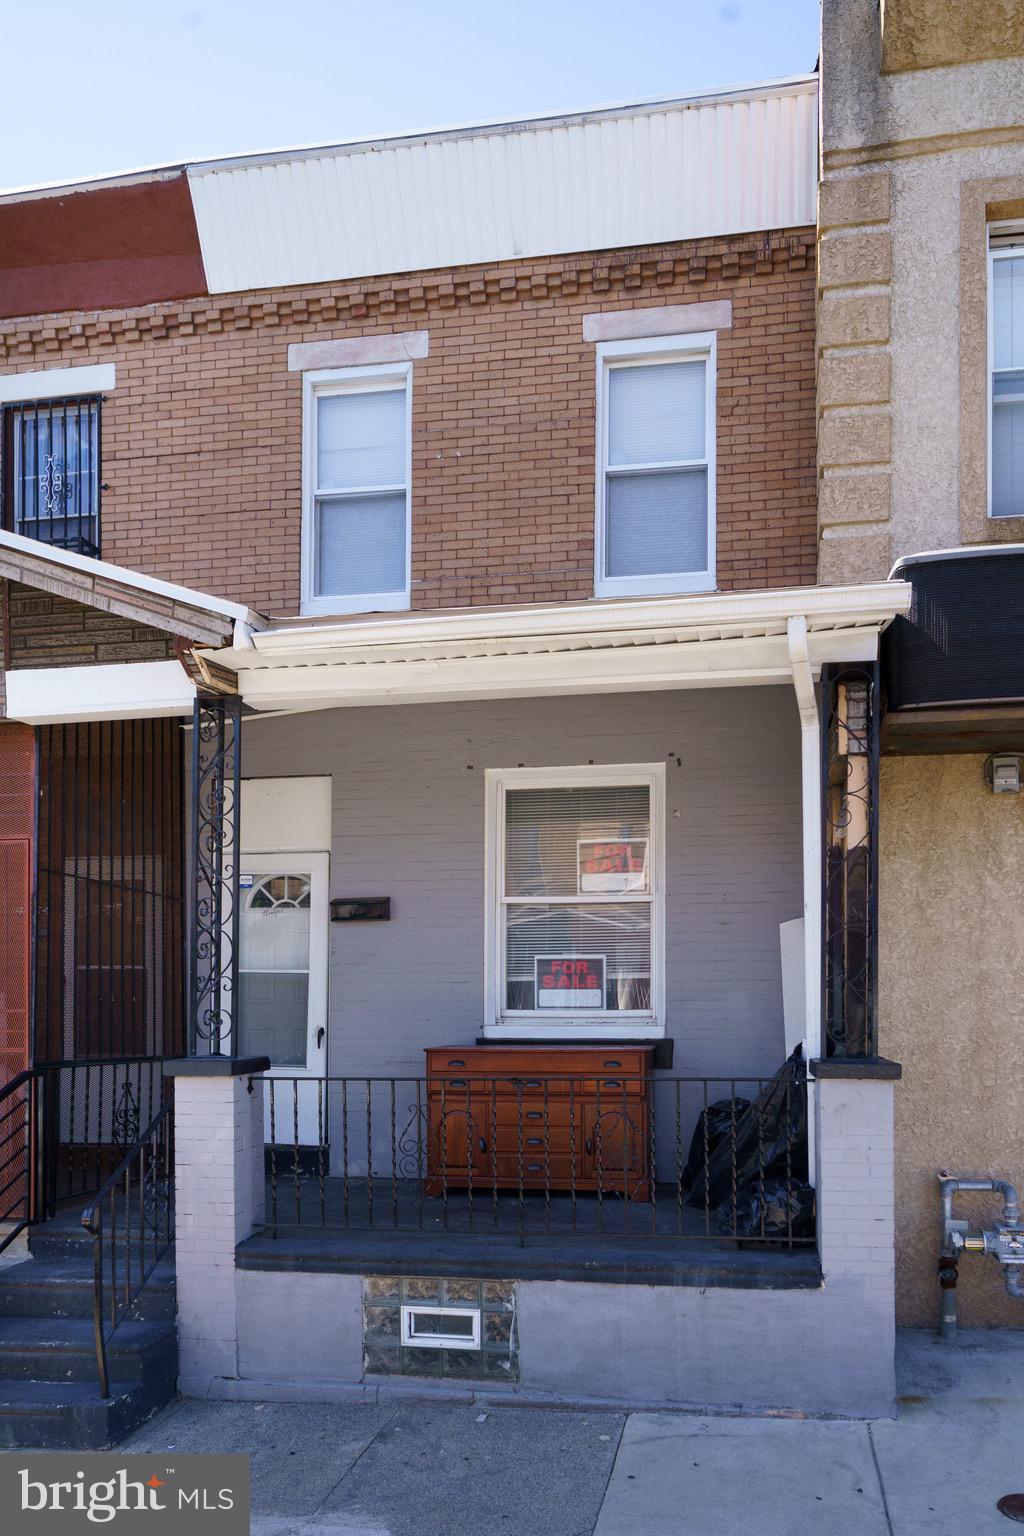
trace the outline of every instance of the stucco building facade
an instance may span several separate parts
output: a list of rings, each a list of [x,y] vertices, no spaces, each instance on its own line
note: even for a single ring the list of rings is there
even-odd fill
[[[819,572],[822,583],[884,578],[898,559],[962,547],[1017,546],[1024,537],[1024,507],[1001,505],[990,488],[991,326],[995,301],[989,251],[1024,219],[1024,21],[1020,6],[979,1],[969,6],[889,0],[825,0],[823,7],[818,366]],[[897,1100],[897,1315],[903,1323],[932,1326],[938,1315],[939,1169],[1024,1176],[1020,870],[1024,865],[1024,821],[1018,794],[994,795],[985,776],[990,753],[1021,750],[1019,709],[1010,699],[964,711],[964,693],[953,690],[946,711],[890,714],[882,733],[879,1048],[906,1068]],[[1024,1307],[1006,1296],[997,1266],[975,1260],[960,1266],[961,1317],[965,1323],[1023,1325]],[[988,601],[1001,609],[1009,647],[1020,648],[1019,618],[1002,593]]]

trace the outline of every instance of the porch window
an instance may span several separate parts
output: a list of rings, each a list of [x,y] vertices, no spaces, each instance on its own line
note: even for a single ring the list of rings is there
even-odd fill
[[[407,608],[410,602],[410,366],[396,363],[371,370],[353,369],[305,374],[306,460],[307,502],[303,541],[303,611],[332,614]]]
[[[991,518],[1024,517],[1024,230],[995,226],[989,231],[990,472],[989,509]]]
[[[96,557],[100,554],[100,398],[92,396],[5,405],[2,426],[3,493],[3,523],[7,529],[64,550]]]
[[[595,592],[599,596],[700,592],[714,589],[715,423],[715,333],[694,335],[602,344],[598,349],[598,477]]]
[[[558,1038],[588,1038],[596,1032],[646,1036],[662,1032],[661,981],[661,770],[657,767],[547,771],[513,770],[489,774],[493,821],[489,860],[493,899],[490,938],[494,982],[487,1029],[502,1034],[543,1033]]]

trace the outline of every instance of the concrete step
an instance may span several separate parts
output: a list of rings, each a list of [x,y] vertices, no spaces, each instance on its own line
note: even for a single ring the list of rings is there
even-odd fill
[[[95,1338],[91,1319],[69,1317],[53,1318],[15,1316],[0,1318],[0,1381],[70,1382],[97,1383]],[[155,1381],[175,1381],[177,1349],[174,1323],[123,1321],[108,1341],[107,1349],[110,1377],[134,1386],[151,1378]]]
[[[88,1264],[80,1257],[52,1259],[30,1258],[23,1263],[0,1269],[0,1317],[92,1318],[94,1283],[90,1253]],[[175,1273],[172,1259],[165,1258],[153,1270],[129,1312],[131,1321],[172,1321],[175,1314]],[[109,1274],[105,1279],[107,1305],[109,1296]],[[123,1271],[119,1266],[117,1280],[123,1283]],[[134,1283],[139,1283],[136,1271]]]
[[[174,1396],[174,1389],[154,1380],[133,1383],[112,1381],[110,1397],[102,1399],[97,1382],[0,1380],[0,1449],[39,1448],[58,1450],[101,1450],[116,1443],[148,1420]]]

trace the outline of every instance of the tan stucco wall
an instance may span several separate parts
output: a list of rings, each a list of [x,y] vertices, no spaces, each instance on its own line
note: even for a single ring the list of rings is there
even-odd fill
[[[1024,52],[1024,7],[1019,0],[954,0],[881,0],[883,46],[882,69],[888,72],[925,69],[960,63],[1012,56]]]
[[[882,75],[878,0],[826,0],[823,10],[823,106],[819,257],[819,576],[826,583],[885,578],[892,560],[921,550],[1024,537],[1024,519],[987,519],[986,221],[1024,197],[1024,58],[1002,58]]]
[[[984,782],[982,756],[883,758],[881,787],[880,978],[880,1051],[905,1066],[896,1094],[897,1320],[908,1325],[936,1325],[940,1295],[936,1278],[939,1220],[936,1172],[1000,1173],[1024,1186],[1024,796],[992,794]],[[964,1326],[1024,1325],[1024,1303],[1006,1298],[998,1266],[989,1258],[968,1254],[960,1264],[960,1317]],[[981,1217],[998,1210],[998,1201],[964,1196],[961,1214]]]

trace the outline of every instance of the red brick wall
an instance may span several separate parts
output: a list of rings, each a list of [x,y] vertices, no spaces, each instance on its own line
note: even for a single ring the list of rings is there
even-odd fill
[[[32,838],[34,825],[35,778],[35,734],[31,727],[6,722],[0,725],[0,953],[0,1087],[29,1064],[29,1026]],[[13,1209],[18,1195],[9,1191],[0,1204],[5,1212]]]
[[[301,500],[301,376],[287,370],[288,343],[413,329],[430,331],[430,353],[413,371],[413,607],[584,599],[593,593],[595,346],[582,340],[582,318],[590,311],[731,299],[734,325],[718,337],[718,581],[722,589],[792,586],[816,580],[813,230],[801,230],[620,252],[553,258],[210,299],[95,315],[62,316],[0,324],[0,364],[6,369],[104,361],[117,363],[117,387],[103,407],[103,555],[108,559],[280,614],[298,610]]]

